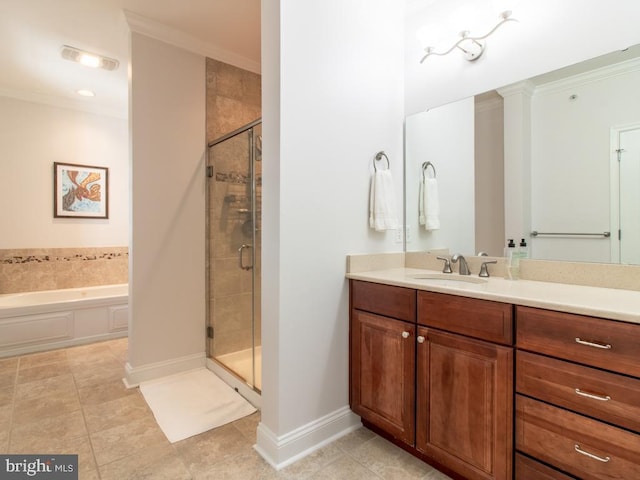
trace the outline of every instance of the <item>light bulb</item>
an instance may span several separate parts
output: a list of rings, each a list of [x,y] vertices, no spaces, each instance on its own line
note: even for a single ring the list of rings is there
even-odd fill
[[[92,68],[96,68],[100,67],[101,63],[101,58],[95,55],[83,52],[79,55],[78,62],[84,65]]]

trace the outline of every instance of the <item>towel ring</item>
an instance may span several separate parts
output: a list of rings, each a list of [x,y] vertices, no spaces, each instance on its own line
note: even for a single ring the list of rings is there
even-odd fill
[[[376,162],[382,160],[383,156],[386,159],[387,163],[387,169],[391,168],[390,167],[390,163],[388,158],[384,151],[380,151],[375,155],[373,163],[374,169],[374,171],[377,171]]]
[[[433,171],[433,178],[436,178],[436,171],[435,167],[432,162],[428,161],[422,164],[422,168],[423,178],[425,175],[425,173],[428,168],[431,167]]]

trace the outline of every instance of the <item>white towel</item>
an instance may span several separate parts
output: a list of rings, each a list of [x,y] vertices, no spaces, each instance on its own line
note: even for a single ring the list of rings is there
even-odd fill
[[[396,202],[393,179],[389,170],[378,170],[372,175],[370,194],[370,202],[369,225],[377,231],[391,230],[399,228],[396,210]]]
[[[420,185],[419,198],[419,224],[424,225],[426,230],[429,231],[440,229],[438,185],[436,178],[424,178]]]

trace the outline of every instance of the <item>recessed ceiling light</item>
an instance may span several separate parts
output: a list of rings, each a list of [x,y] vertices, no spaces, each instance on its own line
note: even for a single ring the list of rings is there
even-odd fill
[[[118,60],[103,56],[66,45],[61,48],[61,54],[62,58],[79,63],[92,68],[101,68],[107,70],[114,70],[118,68],[119,64]]]
[[[82,96],[89,97],[94,97],[95,95],[96,94],[92,91],[87,89],[79,89],[81,90],[77,90],[76,93]]]

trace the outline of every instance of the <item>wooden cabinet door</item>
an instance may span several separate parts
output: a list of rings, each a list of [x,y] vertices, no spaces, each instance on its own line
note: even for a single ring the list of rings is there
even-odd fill
[[[351,318],[350,379],[350,401],[352,410],[363,418],[397,438],[410,445],[414,445],[415,419],[415,325],[405,322],[353,309]]]
[[[470,480],[481,479],[512,479],[513,433],[513,348],[498,345],[436,330],[419,327],[417,341],[417,377],[416,448],[438,462]]]

